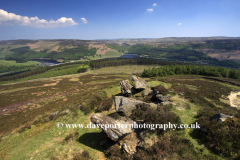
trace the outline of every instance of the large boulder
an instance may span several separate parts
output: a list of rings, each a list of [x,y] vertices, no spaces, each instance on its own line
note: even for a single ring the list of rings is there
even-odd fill
[[[120,96],[115,96],[114,100],[115,108],[117,112],[124,116],[130,116],[132,112],[132,110],[134,110],[135,109],[137,104],[142,104],[142,103],[150,105],[148,106],[155,109],[157,108],[157,104],[151,103],[147,103],[140,100],[138,100],[131,98]]]
[[[224,121],[228,118],[232,118],[234,116],[227,115],[220,113],[218,114],[216,114],[212,116],[210,116],[210,120],[214,120],[213,119],[217,120],[218,123],[220,123]]]
[[[121,137],[124,135],[132,133],[132,129],[130,125],[128,125],[133,123],[133,121],[129,121],[129,120],[125,122],[123,121],[119,121],[115,120],[112,118],[101,113],[97,113],[92,116],[91,115],[91,120],[97,127],[102,129],[107,135],[111,140],[116,141]],[[126,126],[128,127],[125,127]]]
[[[150,95],[151,95],[151,89],[147,87],[145,90],[143,90],[142,96],[144,97]]]
[[[132,87],[133,87],[129,82],[128,80],[124,80],[120,82],[121,93],[124,94],[131,94],[132,92]]]
[[[52,120],[57,116],[58,112],[58,111],[54,113],[52,113],[50,114],[48,118],[50,119],[48,120]]]
[[[137,146],[139,142],[139,140],[136,133],[131,133],[133,134],[129,134],[125,139],[122,145],[123,152],[127,153],[132,159],[133,155],[137,152]]]
[[[148,85],[148,83],[146,81],[139,77],[134,75],[132,75],[131,78],[132,81],[134,81],[134,86],[132,86],[136,89],[145,89]]]
[[[163,94],[156,94],[156,99],[161,102],[169,102],[170,101],[170,97],[162,95]]]
[[[123,106],[123,105],[130,104],[137,105],[135,104],[145,103],[142,101],[131,98],[120,96],[115,96],[114,99],[115,108],[118,113],[119,108]]]
[[[210,122],[212,120],[216,120],[218,124],[219,123],[222,123],[223,122],[228,118],[230,118],[234,120],[234,117],[229,115],[221,114],[223,113],[217,113],[219,114],[215,114],[211,116],[210,117]],[[200,126],[199,130],[205,133],[209,133],[208,132],[205,127],[204,127],[200,125]]]

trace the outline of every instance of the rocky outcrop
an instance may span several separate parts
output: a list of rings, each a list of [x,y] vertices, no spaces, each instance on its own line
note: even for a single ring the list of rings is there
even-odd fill
[[[148,83],[146,81],[139,77],[134,75],[132,75],[131,78],[132,81],[134,81],[134,86],[132,86],[136,89],[145,89],[148,85]]]
[[[161,102],[166,102],[170,101],[170,97],[162,95],[163,94],[156,94],[156,99],[160,101]]]
[[[210,120],[214,120],[213,119],[217,120],[218,123],[220,123],[224,121],[228,118],[233,118],[233,116],[227,115],[220,113],[218,114],[216,114],[212,116],[210,116]]]
[[[152,88],[151,86],[152,92],[151,91],[152,97],[152,99],[159,102],[163,105],[168,105],[173,104],[173,105],[175,104],[171,101],[169,96],[165,95],[166,93],[165,94],[161,94],[158,90],[157,87],[159,86],[153,86]],[[164,90],[166,90],[165,88]]]
[[[143,103],[143,101],[138,100],[131,98],[120,96],[115,96],[114,98],[115,108],[118,113],[119,108],[123,106],[124,105],[130,104],[137,105],[135,104]]]
[[[57,116],[58,112],[58,111],[54,113],[52,113],[50,114],[48,118],[50,119],[48,120],[52,120]]]
[[[148,103],[138,100],[131,98],[129,98],[121,96],[115,96],[114,100],[115,106],[116,111],[122,115],[125,116],[130,116],[132,112],[132,110],[134,110],[135,109],[137,104],[142,104],[142,103],[150,105],[148,106],[155,109],[157,108],[157,104],[152,103]]]
[[[130,124],[134,122],[132,121],[126,121],[126,122],[114,120],[114,119],[101,113],[97,113],[92,116],[91,115],[91,120],[97,127],[102,129],[107,135],[111,140],[116,141],[121,137],[126,134],[132,133],[131,126],[126,124]],[[126,127],[121,127],[125,125]]]
[[[124,94],[131,94],[132,92],[132,87],[133,87],[129,82],[128,80],[124,80],[120,82],[121,93]]]
[[[229,115],[221,114],[223,113],[219,113],[217,114],[212,115],[214,116],[210,116],[210,122],[211,120],[215,120],[218,122],[216,123],[221,123],[225,121],[227,118],[232,118],[230,119],[234,120],[234,117]],[[199,130],[205,133],[209,133],[208,132],[205,127],[200,125],[200,126]]]
[[[147,96],[151,94],[151,89],[147,87],[143,92],[142,95],[143,97]]]

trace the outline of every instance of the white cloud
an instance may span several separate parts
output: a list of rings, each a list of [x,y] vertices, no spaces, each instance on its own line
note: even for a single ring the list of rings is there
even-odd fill
[[[152,7],[151,9],[147,9],[148,12],[153,12],[153,11]]]
[[[153,6],[157,6],[156,2],[155,4],[154,2]]]
[[[182,23],[178,23],[177,25],[182,25]]]
[[[88,23],[88,22],[85,18],[81,18],[82,22],[84,23]]]
[[[17,25],[34,27],[39,28],[49,28],[64,27],[76,25],[79,25],[71,18],[61,17],[60,19],[53,21],[55,20],[52,20],[48,21],[44,19],[40,19],[36,16],[34,17],[30,17],[17,15],[13,13],[8,13],[8,12],[1,9],[0,10],[0,25]]]

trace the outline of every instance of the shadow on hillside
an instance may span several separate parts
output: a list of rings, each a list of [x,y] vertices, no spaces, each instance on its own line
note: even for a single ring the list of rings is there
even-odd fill
[[[203,145],[204,143],[205,142],[200,139],[205,137],[203,136],[206,136],[206,134],[201,132],[202,131],[200,131],[196,129],[194,130],[189,134],[192,138],[193,139],[195,139],[198,143],[199,145]]]
[[[101,140],[105,138],[106,136],[107,135],[103,132],[99,133],[94,132],[92,133],[86,133],[84,134],[80,137],[79,138],[77,141],[80,143],[81,143],[87,146],[100,151],[103,152],[106,148],[105,146],[101,146],[100,144]]]
[[[112,97],[119,96],[125,96],[121,93],[117,93],[119,94],[116,94]]]
[[[206,146],[207,141],[206,143],[207,137],[206,139],[207,135],[208,134],[201,132],[203,131],[201,131],[197,129],[193,130],[189,135],[193,138],[191,139],[195,139],[198,143],[200,145],[204,145],[211,153],[216,154],[218,154],[213,150],[215,149]],[[201,149],[200,151],[202,151]]]

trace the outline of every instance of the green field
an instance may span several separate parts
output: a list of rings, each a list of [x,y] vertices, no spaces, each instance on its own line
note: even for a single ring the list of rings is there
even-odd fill
[[[99,144],[104,135],[99,129],[77,129],[57,128],[56,125],[59,122],[65,123],[90,124],[90,116],[94,114],[94,110],[85,115],[80,109],[82,105],[87,106],[95,100],[94,96],[101,98],[95,107],[99,107],[102,102],[115,95],[121,95],[120,91],[119,82],[125,79],[130,79],[131,73],[140,74],[145,69],[152,68],[153,66],[124,65],[126,66],[107,67],[78,74],[55,77],[51,76],[58,75],[57,70],[53,70],[40,75],[41,79],[35,79],[28,81],[0,85],[1,107],[7,108],[11,106],[11,110],[6,111],[0,115],[0,124],[1,128],[0,137],[0,159],[73,159],[75,156],[83,151],[88,151],[90,155],[93,159],[105,159],[107,155],[104,154],[107,149]],[[221,98],[221,93],[225,96],[229,95],[231,91],[240,91],[240,87],[205,79],[201,76],[182,75],[180,76],[172,76],[145,78],[151,86],[160,85],[168,90],[168,94],[176,105],[172,106],[170,111],[180,117],[181,122],[185,124],[190,124],[195,122],[199,118],[195,115],[200,113],[212,107],[207,105],[215,105],[219,107],[218,109],[225,108],[225,105],[229,105],[229,101]],[[149,141],[164,139],[168,135],[172,137],[177,134],[181,138],[188,140],[187,145],[182,145],[185,156],[198,158],[217,159],[226,159],[227,157],[220,156],[211,150],[206,143],[197,138],[193,128],[170,132],[166,131],[166,134],[158,135],[154,132],[149,132],[145,143],[150,143]],[[48,114],[59,111],[58,115],[53,121],[49,121]],[[61,68],[59,72],[65,72],[78,66],[71,65],[67,68]],[[177,160],[182,156],[178,150],[174,156]],[[107,115],[116,112],[112,110],[102,112]],[[212,98],[210,97],[218,92],[219,99]],[[133,98],[145,99],[137,94]],[[185,110],[178,110],[177,107],[185,108]],[[191,93],[192,96],[188,96],[187,92]],[[42,78],[47,76],[52,78]],[[170,145],[167,140],[166,145]],[[232,156],[237,157],[234,153]]]
[[[59,160],[64,159],[72,160],[83,159],[101,159],[131,159],[135,160],[156,159],[176,159],[235,160],[240,159],[240,134],[239,130],[240,126],[240,71],[235,69],[178,62],[139,58],[140,59],[120,59],[116,58],[100,60],[104,58],[119,57],[128,52],[151,58],[182,60],[209,62],[215,65],[226,65],[231,61],[220,62],[195,49],[214,49],[235,50],[238,46],[238,41],[228,41],[234,45],[220,44],[225,41],[202,43],[195,43],[183,42],[175,43],[173,38],[173,44],[163,43],[149,44],[155,40],[145,40],[138,39],[134,40],[113,41],[108,41],[106,46],[118,50],[108,52],[104,55],[95,55],[96,49],[89,50],[87,42],[78,40],[61,41],[57,44],[50,46],[51,49],[59,45],[59,53],[45,50],[35,51],[39,49],[50,49],[39,43],[40,48],[30,49],[25,43],[17,45],[17,41],[10,45],[0,46],[0,57],[10,56],[21,59],[21,51],[24,57],[49,55],[54,59],[63,59],[68,62],[76,58],[75,62],[52,66],[42,66],[37,62],[31,61],[20,63],[10,60],[0,60],[0,129],[0,159],[12,160],[39,159]],[[105,145],[99,145],[107,134],[96,128],[58,128],[58,122],[65,124],[89,124],[91,115],[99,112],[124,122],[129,118],[139,123],[154,124],[165,124],[170,122],[174,124],[185,124],[190,125],[197,122],[206,129],[207,134],[196,129],[186,128],[188,129],[165,130],[157,129],[153,130],[141,129],[123,137],[118,142],[110,142]],[[145,90],[139,90],[126,96],[146,102],[158,104],[158,108],[152,108],[144,104],[138,105],[132,112],[130,116],[123,117],[116,113],[113,101],[115,96],[123,96],[119,85],[120,81],[128,79],[133,86],[134,82],[129,78],[133,75],[142,76],[148,83],[148,88],[155,86],[157,93],[169,97],[172,104],[164,105],[158,101],[153,93],[145,95]],[[124,145],[130,142],[138,144],[138,152],[131,158],[124,150]],[[220,123],[215,120],[210,120],[210,116],[219,113],[234,116]],[[51,112],[58,114],[52,118]],[[142,44],[129,44],[135,41]],[[14,55],[10,49],[16,49]]]
[[[40,62],[30,61],[23,63],[17,63],[16,61],[12,60],[6,60],[0,59],[0,75],[1,77],[5,76],[12,75],[19,73],[28,71],[42,67],[41,65],[40,67]]]
[[[118,57],[123,55],[117,51],[110,51],[106,53],[105,56],[107,56],[112,57],[110,56],[114,57]]]
[[[40,62],[32,61],[30,61],[22,63],[16,63],[16,61],[14,60],[8,60],[0,59],[0,66],[25,66],[36,65],[34,66],[40,65]]]
[[[8,55],[10,55],[14,53],[15,52],[10,51],[11,49],[23,47],[23,45],[1,45],[0,48],[0,58],[4,58]]]

